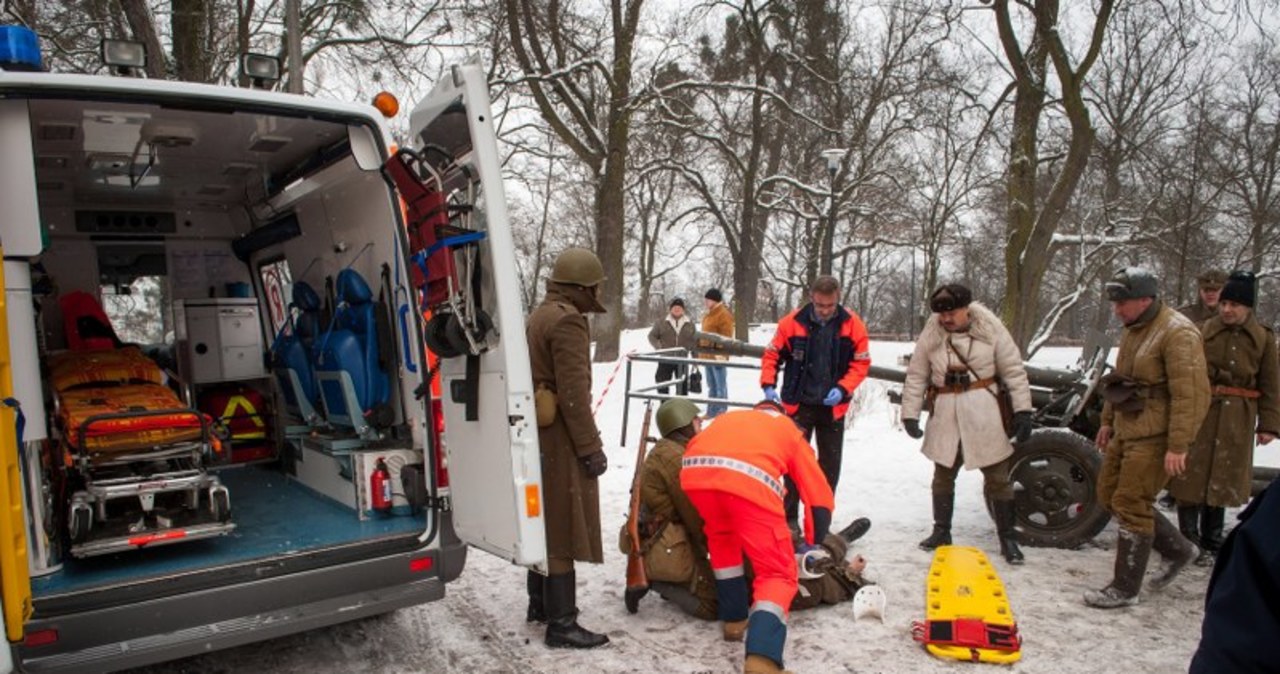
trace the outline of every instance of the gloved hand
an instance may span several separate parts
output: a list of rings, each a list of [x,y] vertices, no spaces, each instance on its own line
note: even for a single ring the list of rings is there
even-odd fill
[[[589,477],[593,478],[597,478],[605,472],[608,464],[606,454],[602,451],[598,451],[593,453],[579,458],[583,466]]]
[[[844,395],[843,391],[838,387],[832,387],[823,401],[824,405],[829,406],[834,406],[840,402],[843,399]]]
[[[1016,438],[1016,442],[1020,443],[1026,441],[1031,435],[1033,428],[1033,413],[1030,411],[1020,411],[1013,414],[1013,427],[1010,437]]]
[[[918,419],[910,418],[902,420],[905,432],[912,438],[917,439],[923,437],[924,433],[919,424]]]
[[[763,394],[765,399],[773,402],[780,403],[780,398],[774,386],[767,386],[763,388]]]

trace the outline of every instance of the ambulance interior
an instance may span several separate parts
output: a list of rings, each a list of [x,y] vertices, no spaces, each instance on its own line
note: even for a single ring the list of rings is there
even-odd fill
[[[43,251],[4,263],[16,388],[27,421],[22,440],[36,609],[50,611],[137,590],[149,580],[182,578],[207,583],[236,565],[286,557],[299,564],[342,557],[370,547],[412,546],[431,530],[426,486],[439,465],[428,465],[426,408],[416,395],[426,370],[415,316],[419,308],[398,232],[395,195],[377,169],[375,130],[340,118],[282,116],[269,111],[219,110],[108,100],[88,102],[64,97],[26,100]]]

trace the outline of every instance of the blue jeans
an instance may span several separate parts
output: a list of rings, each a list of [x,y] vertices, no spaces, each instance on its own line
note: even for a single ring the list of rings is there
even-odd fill
[[[706,365],[705,370],[708,389],[708,398],[727,399],[727,368],[722,365]],[[708,404],[706,418],[713,418],[727,411],[727,405],[719,404]]]

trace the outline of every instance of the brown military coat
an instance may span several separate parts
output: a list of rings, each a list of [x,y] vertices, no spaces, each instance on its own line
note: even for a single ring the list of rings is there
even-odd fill
[[[543,500],[548,556],[557,559],[570,559],[599,563],[603,562],[598,481],[588,476],[579,459],[603,449],[603,445],[591,411],[592,380],[588,321],[583,313],[600,307],[588,289],[548,281],[545,299],[529,316],[526,328],[534,386],[550,388],[557,395],[557,413],[552,425],[539,429],[543,486]]]
[[[1177,309],[1179,313],[1186,317],[1199,327],[1206,321],[1217,316],[1217,310],[1206,307],[1201,301],[1197,300],[1196,302],[1181,307]]]
[[[1201,337],[1197,327],[1177,312],[1157,301],[1148,314],[1124,330],[1119,346],[1115,369],[1118,374],[1131,377],[1152,390],[1142,410],[1137,412],[1117,412],[1109,402],[1103,405],[1102,424],[1113,428],[1113,439],[1129,442],[1162,438],[1167,451],[1182,453],[1188,451],[1198,431],[1209,405],[1209,386]]]
[[[642,471],[641,504],[646,521],[666,522],[683,526],[692,545],[696,565],[690,583],[683,589],[698,599],[698,607],[693,615],[703,619],[715,619],[717,600],[714,576],[709,561],[703,520],[680,486],[679,476],[687,438],[665,438],[658,441],[645,460]],[[659,593],[663,593],[666,588],[658,588]],[[651,548],[652,552],[660,554],[658,550]]]
[[[1202,326],[1210,385],[1245,389],[1259,392],[1262,397],[1253,399],[1219,392],[1213,396],[1207,415],[1189,455],[1186,473],[1170,482],[1170,491],[1180,502],[1221,507],[1242,506],[1250,497],[1255,432],[1264,431],[1280,435],[1280,376],[1275,333],[1258,323],[1252,315],[1243,325],[1227,326],[1219,316],[1211,319]]]
[[[720,335],[731,338],[735,337],[735,327],[733,315],[724,303],[719,303],[714,307],[703,317],[701,331]],[[712,360],[728,360],[728,356],[714,355],[705,355],[701,358]]]

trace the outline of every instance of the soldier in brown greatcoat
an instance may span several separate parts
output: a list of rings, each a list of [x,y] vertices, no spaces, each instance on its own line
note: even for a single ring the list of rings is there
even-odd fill
[[[547,621],[546,644],[552,647],[591,648],[608,643],[608,637],[582,628],[577,622],[575,560],[603,563],[597,478],[607,469],[607,461],[591,409],[590,336],[586,314],[606,311],[597,299],[598,287],[605,277],[600,260],[588,250],[571,247],[558,255],[543,301],[530,315],[526,327],[538,420],[542,470],[544,515],[549,573],[545,578],[531,571],[528,577],[529,608],[528,621]]]
[[[1198,288],[1198,297],[1196,302],[1177,308],[1178,312],[1185,316],[1198,326],[1218,314],[1219,295],[1226,281],[1226,274],[1219,270],[1207,270],[1197,278]]]
[[[1256,320],[1252,310],[1256,300],[1255,278],[1250,272],[1234,272],[1222,290],[1218,315],[1208,320],[1202,327],[1212,397],[1209,412],[1189,453],[1186,473],[1170,482],[1170,491],[1177,501],[1179,525],[1184,535],[1201,545],[1202,553],[1196,564],[1209,565],[1222,544],[1225,508],[1243,505],[1250,498],[1254,440],[1265,445],[1280,435],[1280,377],[1275,334]]]
[[[1149,585],[1156,590],[1167,586],[1197,554],[1196,546],[1182,536],[1177,527],[1153,507],[1156,496],[1169,480],[1185,471],[1187,452],[1206,413],[1210,394],[1200,333],[1190,321],[1158,300],[1155,276],[1141,267],[1127,267],[1116,272],[1105,286],[1115,314],[1124,324],[1114,371],[1104,378],[1102,388],[1105,401],[1096,442],[1105,455],[1097,483],[1098,499],[1119,522],[1114,578],[1103,590],[1085,592],[1084,603],[1099,609],[1135,605],[1152,548],[1164,558],[1163,567]]]

